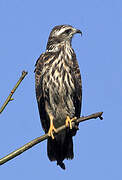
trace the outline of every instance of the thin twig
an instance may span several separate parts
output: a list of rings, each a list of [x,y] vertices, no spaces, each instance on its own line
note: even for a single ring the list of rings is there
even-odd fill
[[[12,90],[9,95],[0,109],[0,113],[2,113],[2,112],[10,101],[14,100],[12,97],[13,93],[15,92],[17,88],[20,84],[24,78],[27,74],[27,72],[23,71],[22,70],[22,74],[20,78]]]
[[[46,134],[44,135],[39,137],[31,141],[20,148],[16,150],[4,157],[0,159],[0,165],[1,165],[14,158],[19,155],[25,151],[29,149],[35,145],[45,140],[49,137],[48,134]],[[99,112],[85,117],[81,117],[78,119],[74,120],[74,122],[72,122],[72,126],[74,127],[75,126],[75,122],[79,123],[90,119],[95,119],[99,117],[102,121],[103,118],[102,117],[103,112]],[[64,125],[62,126],[57,129],[57,133],[58,133],[64,129],[68,128]]]

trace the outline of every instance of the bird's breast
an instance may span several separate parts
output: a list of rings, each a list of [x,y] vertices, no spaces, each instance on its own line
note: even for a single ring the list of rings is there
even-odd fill
[[[67,115],[71,115],[69,116],[73,117],[75,112],[75,108],[73,102],[73,96],[75,89],[74,81],[73,76],[73,64],[71,60],[70,60],[68,56],[67,57],[62,54],[58,54],[60,55],[56,58],[55,57],[51,63],[51,61],[46,64],[45,67],[44,75],[43,80],[43,91],[45,94],[46,98],[48,101],[48,106],[51,111],[56,114],[55,115],[56,119],[65,119]],[[60,116],[64,115],[63,116],[63,117]]]
[[[74,88],[74,84],[72,74],[72,69],[71,65],[69,66],[67,62],[63,59],[59,59],[58,61],[58,59],[54,61],[51,65],[51,66],[47,68],[47,71],[45,77],[46,84],[48,88],[56,88],[59,93],[65,93],[63,92],[68,91],[70,93]]]

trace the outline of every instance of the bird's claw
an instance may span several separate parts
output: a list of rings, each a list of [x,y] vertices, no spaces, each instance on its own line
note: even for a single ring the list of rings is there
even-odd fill
[[[50,127],[48,132],[48,136],[50,136],[53,140],[54,138],[54,132],[57,133],[57,129],[53,126],[53,123]]]
[[[78,118],[75,117],[71,119],[70,118],[68,115],[66,119],[65,126],[68,127],[69,126],[71,130],[72,128],[72,122]]]

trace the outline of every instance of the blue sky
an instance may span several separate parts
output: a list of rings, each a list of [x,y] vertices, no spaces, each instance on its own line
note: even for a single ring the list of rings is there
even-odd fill
[[[74,140],[74,146],[75,158],[71,161],[65,161],[66,171],[64,171],[48,160],[46,153],[46,141],[35,146],[14,159],[8,162],[0,167],[0,175],[1,179],[11,179],[15,180],[28,179],[64,179],[71,179],[78,178],[86,180],[92,179],[97,180],[109,179],[114,180],[122,180],[122,115],[121,111],[122,105],[122,95],[122,1],[118,0],[84,0],[86,1],[78,0],[73,1],[65,0],[60,1],[54,0],[50,1],[30,0],[0,0],[0,80],[1,84],[0,93],[0,107],[21,75],[22,70],[27,70],[28,74],[13,96],[15,100],[9,103],[6,108],[0,116],[0,158],[35,138],[43,134],[39,118],[35,95],[34,68],[35,63],[40,54],[44,52],[49,34],[54,25],[69,24],[82,30],[83,34],[82,38],[78,35],[75,36],[72,42],[73,47],[75,50],[81,71],[83,84],[83,98],[82,115],[86,115],[100,111],[104,111],[104,121],[94,120],[86,122],[80,124],[80,130]]]

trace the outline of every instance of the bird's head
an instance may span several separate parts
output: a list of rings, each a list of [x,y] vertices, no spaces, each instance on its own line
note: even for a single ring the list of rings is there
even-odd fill
[[[79,33],[82,35],[82,33],[79,29],[75,29],[75,28],[69,25],[58,25],[60,26],[55,26],[52,30],[49,37],[47,45],[47,50],[50,50],[55,48],[56,50],[56,47],[60,46],[61,44],[68,43],[70,44],[73,36],[74,34]]]

